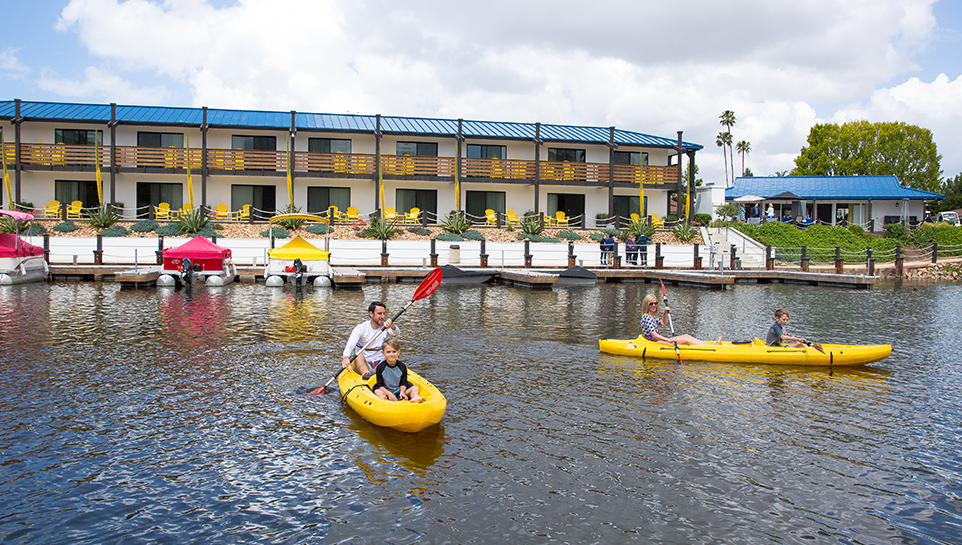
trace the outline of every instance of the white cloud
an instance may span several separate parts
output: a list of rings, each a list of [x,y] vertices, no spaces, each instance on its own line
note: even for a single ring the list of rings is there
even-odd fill
[[[159,87],[137,87],[129,81],[109,71],[94,67],[89,67],[84,70],[84,78],[80,80],[62,79],[45,73],[37,83],[40,88],[57,94],[68,99],[96,100],[102,102],[115,102],[123,104],[154,104],[163,103],[168,95],[166,89]]]
[[[0,77],[11,78],[19,78],[24,76],[30,72],[29,68],[21,63],[18,58],[19,49],[10,47],[0,52]]]
[[[749,140],[753,148],[747,164],[759,176],[790,168],[820,110],[839,118],[864,110],[874,116],[908,116],[933,123],[942,122],[935,113],[925,113],[937,94],[948,108],[955,84],[909,82],[886,89],[880,87],[916,69],[912,56],[928,44],[937,28],[930,0],[815,0],[796,2],[692,0],[684,4],[627,1],[586,4],[572,0],[438,4],[421,0],[245,0],[221,9],[199,0],[71,0],[61,13],[59,29],[76,33],[89,52],[105,62],[77,86],[104,100],[158,103],[188,88],[194,106],[435,116],[615,126],[668,137],[683,129],[685,139],[706,146],[698,156],[702,176],[711,182],[724,180],[720,150],[715,145],[719,114],[727,108],[736,111],[735,140]],[[954,136],[939,129],[937,140],[958,149]],[[97,83],[114,76],[111,86]]]

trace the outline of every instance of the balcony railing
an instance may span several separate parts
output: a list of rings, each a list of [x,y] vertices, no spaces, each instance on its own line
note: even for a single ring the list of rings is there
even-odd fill
[[[674,183],[678,180],[678,166],[614,165],[613,170],[607,163],[580,163],[541,161],[541,179],[545,181],[607,183],[612,169],[615,182],[655,184]],[[290,155],[294,171],[367,176],[374,176],[377,158],[372,154],[295,152]],[[287,171],[288,153],[283,151],[208,149],[207,168],[220,171]],[[95,163],[95,147],[87,145],[39,144],[22,144],[21,162],[26,165],[43,166],[92,167]],[[122,168],[184,169],[187,165],[187,151],[182,148],[167,148],[116,146],[116,166]],[[455,177],[456,159],[447,157],[434,157],[382,155],[381,162],[384,176]],[[466,177],[513,180],[534,180],[538,167],[534,160],[464,158],[462,162],[462,175]],[[192,170],[201,169],[202,153],[201,148],[190,148],[190,165]],[[110,163],[110,146],[104,146],[99,148],[102,169]],[[14,164],[14,144],[9,143],[4,150],[8,165]]]

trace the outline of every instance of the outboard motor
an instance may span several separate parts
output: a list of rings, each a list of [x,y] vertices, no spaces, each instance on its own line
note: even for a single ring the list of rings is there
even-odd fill
[[[193,278],[193,266],[189,258],[182,258],[180,266],[180,278],[182,283],[186,286],[191,286]]]
[[[303,264],[299,258],[294,260],[293,265],[293,270],[294,268],[292,279],[294,284],[298,286],[302,284],[302,279],[304,275],[308,270],[307,266]]]

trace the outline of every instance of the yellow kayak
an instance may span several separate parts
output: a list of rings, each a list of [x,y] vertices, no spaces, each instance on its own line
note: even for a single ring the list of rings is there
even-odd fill
[[[426,400],[421,403],[412,403],[408,401],[385,401],[376,396],[370,387],[374,385],[376,379],[373,375],[366,381],[351,369],[342,371],[337,380],[342,397],[355,412],[370,423],[380,426],[392,428],[404,432],[417,432],[438,423],[446,411],[446,400],[442,393],[432,384],[408,368],[408,380],[418,387],[419,395]]]
[[[760,338],[743,344],[724,341],[719,345],[696,346],[684,345],[677,346],[683,361],[698,361],[790,365],[803,365],[846,366],[862,365],[881,360],[889,356],[892,350],[891,345],[856,345],[822,344],[823,353],[812,347],[793,348],[768,346]],[[620,355],[661,359],[677,359],[674,345],[652,342],[640,336],[636,339],[627,340],[599,339],[599,347],[602,352]]]

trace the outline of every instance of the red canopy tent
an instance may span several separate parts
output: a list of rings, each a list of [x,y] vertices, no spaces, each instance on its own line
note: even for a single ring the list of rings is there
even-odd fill
[[[199,264],[204,271],[220,271],[224,265],[224,261],[231,259],[231,250],[217,245],[202,236],[197,236],[180,246],[163,250],[164,270],[178,270],[182,259],[187,258],[194,264]]]

